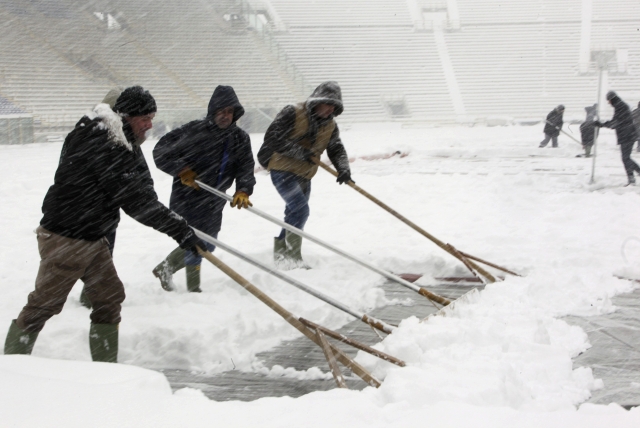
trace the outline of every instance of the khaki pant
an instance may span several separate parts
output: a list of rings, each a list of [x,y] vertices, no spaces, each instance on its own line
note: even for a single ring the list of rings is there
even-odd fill
[[[34,291],[29,294],[27,303],[16,320],[17,327],[29,332],[40,332],[49,318],[60,313],[73,286],[79,278],[85,283],[85,292],[92,305],[91,321],[95,324],[118,324],[120,320],[121,305],[125,298],[124,286],[118,277],[109,249],[109,244],[106,238],[95,241],[87,241],[68,238],[52,233],[40,226],[36,231],[41,260]]]

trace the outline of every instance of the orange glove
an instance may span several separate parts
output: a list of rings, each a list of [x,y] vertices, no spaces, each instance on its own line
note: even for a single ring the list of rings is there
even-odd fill
[[[244,208],[248,208],[249,206],[253,206],[249,199],[249,195],[246,193],[242,191],[237,191],[234,195],[231,204],[232,207],[236,207],[236,205],[238,209]]]
[[[197,174],[192,170],[188,167],[184,169],[178,174],[181,180],[182,184],[193,188],[197,190],[201,189],[200,188],[199,186],[195,181],[196,177],[197,179]]]

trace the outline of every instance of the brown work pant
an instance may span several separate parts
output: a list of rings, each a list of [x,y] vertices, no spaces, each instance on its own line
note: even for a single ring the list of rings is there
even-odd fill
[[[125,298],[124,286],[118,277],[109,249],[109,244],[105,237],[95,242],[68,238],[52,233],[40,226],[36,230],[41,260],[34,291],[29,294],[27,303],[16,320],[17,326],[25,331],[40,332],[49,318],[60,313],[73,286],[79,278],[85,283],[85,292],[92,305],[91,321],[96,324],[118,324],[120,320],[121,305]]]

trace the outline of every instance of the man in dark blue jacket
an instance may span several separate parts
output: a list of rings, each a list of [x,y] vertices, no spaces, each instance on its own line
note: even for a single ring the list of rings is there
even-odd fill
[[[635,184],[634,172],[640,173],[640,166],[634,161],[630,157],[634,144],[637,139],[637,134],[629,106],[619,98],[619,96],[613,91],[609,91],[606,96],[607,101],[614,107],[614,115],[611,120],[603,123],[595,122],[596,126],[615,129],[618,143],[620,147],[623,164],[625,168],[628,179],[628,185]]]
[[[157,106],[153,97],[140,86],[126,88],[118,98],[113,110],[106,104],[98,104],[93,112],[83,117],[65,140],[53,185],[48,190],[42,206],[43,217],[36,231],[41,260],[34,291],[29,294],[27,303],[11,325],[5,343],[4,354],[30,354],[40,331],[51,317],[61,312],[68,295],[77,280],[82,279],[85,284],[85,291],[92,307],[89,341],[93,361],[116,362],[118,350],[118,325],[121,319],[121,305],[125,298],[124,287],[117,274],[111,255],[107,236],[115,230],[120,219],[119,209],[140,222],[174,238],[182,248],[195,252],[205,246],[195,235],[184,220],[160,203],[154,190],[152,179],[140,147],[145,138],[145,132],[151,129]]]
[[[251,206],[249,199],[256,181],[254,177],[254,162],[249,135],[236,125],[237,120],[244,114],[244,110],[231,86],[217,86],[209,103],[207,116],[201,120],[193,121],[165,135],[156,145],[153,152],[156,165],[159,169],[174,177],[170,204],[170,208],[185,218],[191,226],[216,238],[220,230],[225,200],[199,188],[196,179],[224,192],[236,181],[236,189],[231,206],[241,208]],[[179,247],[173,251],[153,270],[153,274],[160,279],[162,288],[171,292],[174,288],[171,275],[186,266],[187,289],[191,292],[200,292],[200,267],[202,258],[185,251]],[[209,251],[213,251],[214,246],[207,243]]]
[[[557,149],[558,145],[558,137],[563,125],[563,114],[565,109],[564,105],[558,105],[555,109],[550,112],[546,117],[544,130],[545,138],[541,142],[539,146],[541,148],[545,147],[551,140],[552,143],[552,147]]]

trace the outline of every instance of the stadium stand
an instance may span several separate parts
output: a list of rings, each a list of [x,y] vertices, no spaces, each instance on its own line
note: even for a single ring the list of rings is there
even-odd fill
[[[334,0],[312,1],[284,0],[141,0],[134,2],[122,0],[0,0],[0,95],[32,116],[41,141],[48,133],[64,133],[111,88],[142,84],[155,95],[159,107],[158,120],[171,127],[203,115],[211,93],[217,84],[233,85],[248,112],[243,124],[251,130],[263,130],[272,116],[285,104],[305,99],[316,85],[328,79],[341,83],[346,108],[341,122],[378,121],[401,121],[405,123],[489,122],[496,117],[525,122],[539,119],[558,103],[567,105],[567,116],[582,117],[584,106],[594,103],[598,76],[592,63],[584,65],[586,49],[604,49],[618,52],[618,60],[608,75],[608,85],[633,105],[640,97],[640,41],[637,34],[640,11],[635,0],[511,0],[507,2],[468,0]],[[584,7],[589,4],[589,26],[583,26]]]

